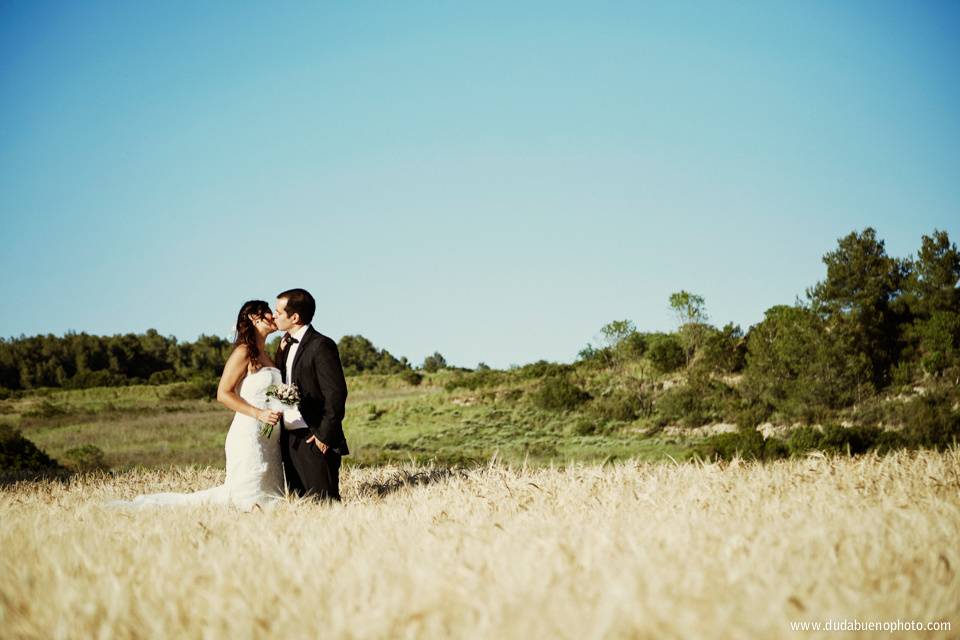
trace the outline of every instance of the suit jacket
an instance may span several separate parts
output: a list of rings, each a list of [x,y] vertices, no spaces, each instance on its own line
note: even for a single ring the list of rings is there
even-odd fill
[[[294,382],[300,391],[299,410],[312,435],[342,455],[348,455],[349,451],[342,426],[348,392],[337,346],[333,340],[309,327],[299,344],[292,367],[292,380],[286,380],[286,358],[289,348],[280,352],[278,365],[285,382]]]

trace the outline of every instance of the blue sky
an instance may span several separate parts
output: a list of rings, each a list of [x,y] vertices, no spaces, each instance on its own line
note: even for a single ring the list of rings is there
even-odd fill
[[[107,334],[153,329],[190,341],[202,333],[226,335],[242,301],[302,285],[318,297],[317,329],[335,338],[355,332],[416,363],[436,349],[463,367],[572,359],[606,322],[627,317],[647,331],[672,327],[667,297],[681,288],[704,295],[712,321],[750,326],[772,305],[790,303],[825,274],[820,257],[849,231],[874,225],[892,255],[906,256],[936,227],[960,237],[960,4],[954,2],[524,3],[508,2],[54,3],[0,2],[0,219],[3,231],[0,337],[78,331]]]

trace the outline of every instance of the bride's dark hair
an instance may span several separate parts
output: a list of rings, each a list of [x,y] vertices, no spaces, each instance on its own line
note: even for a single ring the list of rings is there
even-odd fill
[[[239,312],[236,325],[236,335],[234,346],[246,345],[248,352],[249,362],[255,370],[260,368],[259,358],[260,352],[257,343],[257,331],[250,317],[258,319],[271,312],[271,308],[267,302],[260,300],[252,300],[244,303]]]

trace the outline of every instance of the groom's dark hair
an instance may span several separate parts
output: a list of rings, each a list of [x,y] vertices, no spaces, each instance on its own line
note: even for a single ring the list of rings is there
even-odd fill
[[[300,324],[307,325],[311,323],[316,309],[316,304],[312,295],[307,290],[297,288],[285,291],[275,296],[279,299],[286,299],[285,311],[288,317],[294,313],[299,314]]]

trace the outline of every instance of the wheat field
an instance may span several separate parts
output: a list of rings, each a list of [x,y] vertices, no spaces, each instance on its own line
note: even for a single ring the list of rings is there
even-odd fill
[[[240,513],[225,507],[166,508],[130,513],[102,508],[104,501],[152,491],[188,491],[222,482],[223,472],[216,469],[149,471],[80,476],[67,483],[24,483],[0,489],[0,635],[7,638],[448,638],[683,638],[816,637],[830,634],[792,631],[791,621],[946,621],[954,630],[931,633],[930,637],[957,637],[960,622],[960,450],[942,452],[902,452],[884,457],[836,458],[816,457],[765,464],[645,463],[529,469],[491,465],[461,472],[409,467],[343,470],[344,504],[328,506],[290,499],[269,512]],[[917,634],[873,633],[878,637],[912,637]]]

